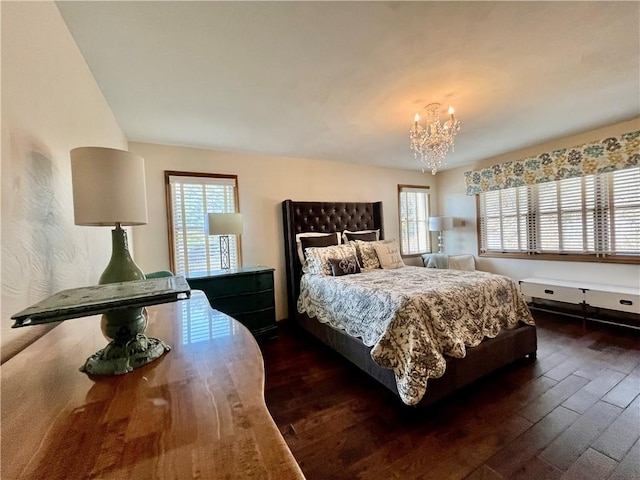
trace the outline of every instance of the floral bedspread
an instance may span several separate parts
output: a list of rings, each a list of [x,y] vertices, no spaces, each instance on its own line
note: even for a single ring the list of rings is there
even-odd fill
[[[318,275],[302,275],[301,292],[297,306],[299,311],[363,340],[367,346],[372,346],[371,357],[378,365],[394,370],[398,391],[403,402],[409,405],[416,405],[425,394],[428,378],[439,378],[445,373],[446,364],[443,355],[459,358],[466,356],[466,347],[476,346],[486,337],[493,338],[504,328],[515,328],[521,322],[533,324],[533,318],[515,282],[508,277],[477,271],[442,270],[408,266],[392,270],[381,269],[337,277]]]

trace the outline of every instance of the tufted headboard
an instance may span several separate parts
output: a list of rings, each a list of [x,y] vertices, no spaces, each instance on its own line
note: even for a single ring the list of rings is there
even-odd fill
[[[285,252],[289,317],[295,318],[297,296],[298,298],[302,266],[299,260],[296,248],[296,234],[307,232],[333,233],[348,230],[354,231],[372,229],[380,229],[380,239],[384,238],[382,202],[365,203],[361,202],[297,202],[290,200],[285,200],[282,204],[285,247]]]

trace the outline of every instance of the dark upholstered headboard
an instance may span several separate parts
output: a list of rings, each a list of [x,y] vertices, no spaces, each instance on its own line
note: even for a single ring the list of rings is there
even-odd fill
[[[282,202],[286,265],[289,318],[295,318],[297,296],[298,298],[302,266],[297,255],[295,234],[307,232],[334,233],[346,230],[354,231],[372,229],[380,229],[380,239],[384,238],[382,202],[365,203],[361,202],[297,202],[290,200]]]

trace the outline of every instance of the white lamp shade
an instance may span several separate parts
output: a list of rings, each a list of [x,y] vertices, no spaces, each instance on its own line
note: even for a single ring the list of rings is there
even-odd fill
[[[70,151],[71,163],[75,225],[113,226],[118,223],[124,226],[147,224],[147,207],[144,159],[140,156],[127,151],[101,147],[79,147]]]
[[[208,213],[208,235],[241,235],[243,230],[242,225],[242,214],[238,213]]]
[[[429,225],[428,227],[429,231],[447,231],[453,229],[453,217],[429,217]]]

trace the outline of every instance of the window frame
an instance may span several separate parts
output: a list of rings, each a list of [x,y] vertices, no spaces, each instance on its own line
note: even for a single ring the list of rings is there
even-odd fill
[[[480,194],[476,195],[476,228],[478,252],[478,256],[482,257],[491,258],[523,259],[536,260],[564,261],[598,263],[627,264],[640,264],[640,254],[636,255],[632,254],[589,253],[555,252],[541,252],[537,251],[521,252],[500,252],[496,251],[482,252],[482,223],[481,219],[482,215]],[[537,209],[530,210],[528,215],[534,216],[528,227],[535,230],[527,234],[534,235],[537,239],[539,235],[538,220],[536,217]],[[606,174],[594,175],[594,186],[604,181],[613,184],[613,176],[606,180],[603,175],[608,175],[616,172],[610,172]],[[608,210],[609,209],[601,204],[596,203],[594,211]],[[614,189],[608,188],[610,201]],[[527,189],[534,186],[526,185]],[[611,235],[616,235],[614,230]],[[528,191],[527,196],[532,194]],[[595,241],[603,240],[600,238]],[[561,180],[555,182],[561,182]]]
[[[213,178],[226,179],[235,181],[234,196],[234,200],[236,208],[234,213],[240,213],[239,202],[239,189],[238,176],[231,174],[223,174],[195,172],[164,170],[165,184],[165,195],[166,209],[167,229],[170,263],[172,272],[177,273],[175,257],[175,245],[173,235],[173,209],[170,177],[175,176],[190,177]],[[242,251],[241,236],[237,236],[237,268],[242,267]]]
[[[432,248],[431,233],[428,229],[428,223],[431,216],[430,193],[430,186],[420,185],[398,184],[397,189],[397,200],[399,231],[399,244],[401,256],[404,258],[409,258],[420,257],[427,253],[432,253],[433,249]],[[403,189],[417,189],[424,190],[426,195],[426,201],[427,213],[425,222],[427,245],[427,251],[416,253],[404,253],[403,248],[402,221],[401,212],[401,194]]]

